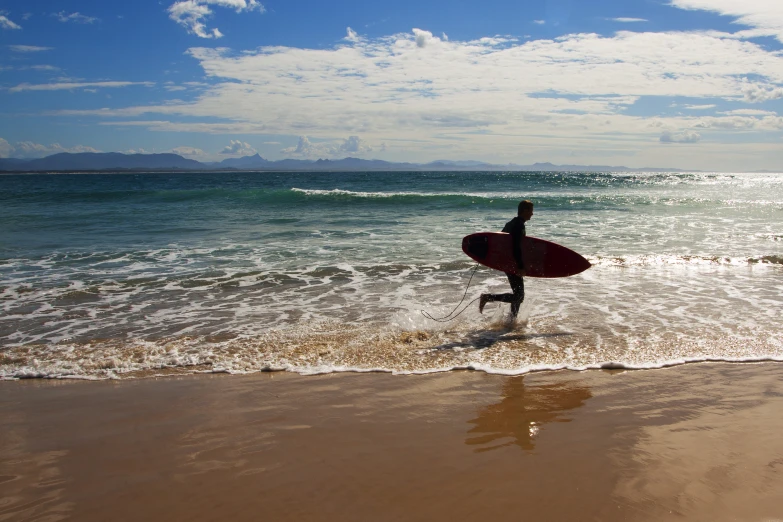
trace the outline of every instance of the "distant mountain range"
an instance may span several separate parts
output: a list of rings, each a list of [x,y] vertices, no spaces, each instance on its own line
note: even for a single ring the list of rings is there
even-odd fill
[[[267,160],[258,155],[227,159],[217,163],[206,163],[184,158],[176,154],[68,153],[59,153],[47,157],[29,160],[13,158],[0,158],[0,171],[11,172],[72,172],[95,171],[201,171],[205,170],[236,171],[447,171],[451,170],[504,171],[578,171],[631,172],[646,171],[675,172],[679,169],[653,168],[630,168],[622,166],[587,165],[555,165],[551,163],[536,163],[529,165],[506,164],[501,165],[475,161],[458,161],[440,160],[424,164],[414,163],[399,163],[380,160],[368,160],[350,157],[334,160],[325,159],[313,160],[286,159],[275,161]]]

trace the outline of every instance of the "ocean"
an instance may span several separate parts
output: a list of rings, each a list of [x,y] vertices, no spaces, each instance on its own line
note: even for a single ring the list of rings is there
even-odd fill
[[[348,371],[406,374],[470,369],[509,375],[546,370],[604,368],[655,368],[697,361],[783,361],[783,173],[431,172],[220,172],[0,175],[0,379],[36,377],[102,379],[203,372],[243,373],[276,370],[313,374]],[[506,292],[509,285],[502,273],[476,265],[461,252],[461,237],[477,231],[498,231],[514,214],[521,198],[536,203],[526,234],[559,243],[584,255],[594,266],[577,276],[558,279],[525,278],[526,299],[515,322],[508,317],[508,305],[492,302],[480,315],[475,300],[483,292]],[[432,321],[423,313],[454,320]]]

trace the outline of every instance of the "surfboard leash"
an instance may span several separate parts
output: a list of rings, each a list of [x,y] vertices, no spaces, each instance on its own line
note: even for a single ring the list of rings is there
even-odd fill
[[[481,297],[475,299],[469,303],[458,313],[452,317],[451,317],[463,302],[466,296],[473,278],[476,272],[481,265],[477,263],[473,270],[461,300],[450,313],[445,316],[440,318],[436,318],[424,310],[420,310],[420,313],[426,318],[438,322],[448,322],[454,320],[460,315],[476,301]]]

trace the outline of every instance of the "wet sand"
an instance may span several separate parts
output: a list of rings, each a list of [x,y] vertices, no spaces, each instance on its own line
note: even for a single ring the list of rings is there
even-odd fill
[[[695,364],[650,371],[549,372],[512,378],[467,371],[411,377],[382,374],[338,374],[310,377],[279,373],[238,376],[213,375],[111,382],[32,381],[0,382],[0,521],[248,520],[301,521],[638,520],[783,521],[783,364],[761,364]]]

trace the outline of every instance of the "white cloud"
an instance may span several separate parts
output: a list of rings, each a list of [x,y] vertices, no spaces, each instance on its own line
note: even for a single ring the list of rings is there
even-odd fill
[[[218,38],[223,35],[216,28],[210,33],[206,31],[206,27],[202,20],[213,13],[206,5],[199,4],[194,1],[185,1],[173,4],[168,10],[170,18],[180,24],[186,27],[190,33],[194,34],[202,38]]]
[[[658,140],[663,143],[695,143],[700,141],[701,137],[696,131],[688,130],[678,133],[673,133],[669,131],[664,131]]]
[[[149,151],[143,148],[140,148],[136,149],[130,149],[123,151],[119,151],[123,154],[151,154],[155,152],[153,151]]]
[[[533,20],[533,23],[539,25],[543,25],[545,24],[545,20]]]
[[[10,20],[6,15],[0,14],[0,28],[5,29],[17,30],[22,29],[19,25]]]
[[[202,149],[186,146],[179,146],[181,147],[176,147],[170,150],[169,152],[185,157],[193,157],[204,156],[207,154]]]
[[[746,80],[742,87],[744,101],[751,103],[757,103],[764,102],[776,99],[783,98],[783,88],[770,85],[762,85],[751,83]]]
[[[779,0],[671,0],[671,5],[682,9],[711,11],[721,15],[735,17],[737,23],[752,27],[756,30],[741,33],[741,36],[751,37],[760,36],[773,36],[783,43],[783,3]]]
[[[168,92],[189,91],[187,90],[193,91],[207,86],[208,84],[201,82],[189,81],[191,82],[184,82],[180,85],[179,85],[172,81],[166,81],[163,86]]]
[[[297,146],[285,148],[280,151],[283,153],[303,157],[309,157],[318,156],[322,148],[309,142],[308,136],[299,136]]]
[[[433,41],[433,40],[440,41],[440,39],[432,36],[434,35],[431,32],[414,28],[413,33],[415,36],[416,47],[423,48]]]
[[[92,147],[82,145],[78,145],[73,147],[64,147],[57,143],[46,146],[41,145],[30,142],[21,142],[16,144],[16,151],[23,151],[22,155],[44,152],[46,154],[52,154],[60,152],[79,153],[96,153],[100,151]]]
[[[58,67],[50,65],[40,64],[42,65],[33,65],[25,67],[23,69],[27,69],[39,71],[58,71],[62,70]]]
[[[716,107],[716,105],[714,104],[704,104],[702,105],[685,105],[684,108],[688,110],[706,110],[711,109]]]
[[[42,91],[65,90],[79,89],[92,87],[99,88],[115,88],[131,86],[133,85],[154,86],[154,82],[134,82],[112,81],[105,81],[103,82],[68,82],[41,84],[35,84],[23,83],[14,87],[8,88],[9,92],[36,91]]]
[[[251,156],[257,154],[257,151],[247,143],[239,140],[231,140],[229,145],[223,148],[220,154],[234,155],[241,156]]]
[[[339,152],[343,152],[351,154],[361,154],[367,152],[371,152],[373,149],[365,142],[357,136],[350,136],[349,138],[345,139],[338,149]]]
[[[347,27],[346,33],[347,33],[345,37],[344,36],[344,40],[351,42],[357,42],[361,39],[360,38],[356,32],[350,27]]]
[[[756,115],[748,115],[736,114],[726,117],[702,117],[692,126],[696,128],[702,128],[721,129],[738,131],[757,130],[762,130],[767,131],[774,130],[778,130],[782,128],[783,118],[779,117],[775,113],[771,114],[757,115],[761,117],[753,117]]]
[[[164,87],[166,90],[172,92],[188,90],[186,89],[188,88],[182,85],[176,85],[175,82],[169,81],[164,83]]]
[[[99,123],[100,125],[126,127],[145,127],[150,131],[171,132],[179,132],[221,134],[268,134],[267,127],[262,124],[235,122],[237,123],[230,123],[173,122],[164,120],[133,120],[131,121],[111,121]],[[91,111],[58,111],[45,113],[49,115],[89,115],[100,116],[119,115],[114,111],[107,108]],[[126,112],[136,112],[135,108]],[[134,116],[138,114],[124,114],[128,116]]]
[[[23,53],[36,52],[47,51],[53,49],[50,47],[37,46],[25,45],[9,45],[9,48],[13,51]]]
[[[83,24],[91,24],[99,20],[96,18],[83,15],[78,12],[68,14],[64,11],[60,11],[62,12],[52,14],[60,21],[64,23],[71,22]]]
[[[49,72],[58,72],[62,70],[58,67],[44,64],[37,65],[31,65],[15,67],[8,66],[0,67],[0,70],[29,70]]]
[[[637,18],[621,17],[617,17],[619,18],[612,18],[611,20],[616,22],[625,23],[631,23],[648,22],[648,20],[647,19]]]
[[[766,116],[768,115],[777,116],[777,113],[773,111],[762,110],[752,109],[738,109],[736,110],[726,111],[722,114],[733,115],[758,116]]]
[[[71,153],[90,152],[100,152],[89,146],[78,145],[73,147],[64,147],[58,143],[45,145],[29,141],[18,142],[11,144],[4,139],[0,137],[0,157],[11,157],[25,159],[31,159],[43,157],[53,154],[67,152]]]
[[[187,28],[188,32],[202,38],[219,38],[224,35],[216,28],[208,31],[204,21],[214,13],[208,5],[215,5],[233,9],[238,13],[245,11],[257,11],[261,13],[265,12],[264,6],[256,0],[181,0],[171,5],[168,10],[170,19]]]
[[[348,155],[359,155],[374,150],[366,142],[357,136],[351,136],[346,139],[339,140],[339,143],[333,141],[329,142],[316,143],[312,143],[307,136],[300,136],[296,146],[282,149],[281,153],[304,158],[329,158]]]

